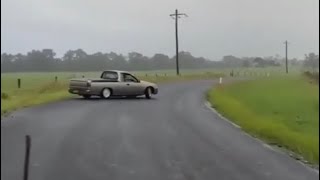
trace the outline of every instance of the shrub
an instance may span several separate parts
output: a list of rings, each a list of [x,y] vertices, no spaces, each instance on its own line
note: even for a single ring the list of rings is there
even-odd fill
[[[5,99],[3,100],[8,99],[9,99],[9,95],[6,93],[2,92],[1,95],[1,99]]]
[[[311,73],[313,72],[307,71],[303,73],[305,74],[304,75],[308,77],[309,78],[310,78],[319,82],[319,72]]]

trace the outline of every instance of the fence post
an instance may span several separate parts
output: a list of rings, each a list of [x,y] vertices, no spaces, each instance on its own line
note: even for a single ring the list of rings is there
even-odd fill
[[[30,157],[31,141],[31,137],[28,135],[26,135],[26,142],[25,140],[26,144],[25,158],[24,163],[24,171],[23,180],[28,180],[29,172],[29,165]]]
[[[21,78],[17,79],[18,88],[21,88],[21,79],[19,79]]]

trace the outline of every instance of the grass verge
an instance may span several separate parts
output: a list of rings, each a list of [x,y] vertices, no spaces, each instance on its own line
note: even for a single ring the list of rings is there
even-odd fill
[[[14,110],[25,107],[51,102],[63,99],[72,96],[66,91],[67,87],[67,83],[49,83],[47,84],[39,87],[39,89],[17,90],[14,91],[14,93],[9,93],[8,98],[2,99],[1,100],[1,115],[5,115]]]
[[[214,107],[216,109],[227,118],[241,126],[246,132],[263,139],[268,143],[282,147],[300,155],[305,159],[313,164],[319,164],[319,86],[315,83],[311,83],[306,77],[298,76],[283,76],[283,77],[255,80],[218,86],[208,92],[208,99]]]

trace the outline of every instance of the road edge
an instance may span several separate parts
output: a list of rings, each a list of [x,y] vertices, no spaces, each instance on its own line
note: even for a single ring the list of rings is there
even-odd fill
[[[271,145],[260,139],[242,130],[242,127],[236,124],[222,115],[217,110],[213,108],[212,104],[208,101],[206,100],[204,104],[209,109],[214,113],[221,119],[230,124],[234,127],[241,130],[241,134],[242,133],[248,137],[253,139],[258,142],[261,143],[264,148],[274,151],[281,154],[289,157],[292,159],[293,159],[301,165],[314,172],[318,174],[319,176],[319,165],[314,165],[305,160],[303,157],[293,152],[288,150],[281,147]]]

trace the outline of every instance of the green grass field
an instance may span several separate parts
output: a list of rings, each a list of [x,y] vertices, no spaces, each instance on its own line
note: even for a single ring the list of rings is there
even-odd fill
[[[1,113],[2,115],[13,110],[23,107],[45,103],[70,97],[71,96],[67,91],[68,81],[72,78],[81,78],[82,76],[89,77],[98,77],[101,72],[47,72],[43,73],[1,73],[1,93],[5,93],[8,97],[3,96],[1,99]],[[158,83],[168,81],[176,81],[195,79],[211,79],[220,76],[229,76],[231,71],[233,71],[235,76],[262,77],[269,73],[272,77],[283,73],[284,71],[283,67],[274,67],[272,68],[236,68],[214,69],[203,69],[195,70],[181,69],[181,77],[176,77],[175,70],[173,70],[138,71],[133,73],[141,79],[144,80]],[[21,78],[21,89],[17,88],[17,78]],[[299,72],[299,69],[295,68],[294,73]],[[58,83],[55,82],[55,77],[58,77]]]
[[[302,156],[311,163],[319,164],[319,84],[315,82],[310,83],[310,79],[301,75],[294,75],[290,76],[283,76],[266,78],[255,80],[235,83],[227,85],[222,85],[213,89],[208,92],[208,99],[214,107],[226,117],[242,127],[246,131],[265,140],[271,144],[277,145],[288,149]]]
[[[50,73],[1,73],[1,94],[7,94],[1,97],[1,113],[2,115],[19,108],[40,104],[72,97],[67,91],[69,79],[74,78],[81,78],[82,76],[89,77],[99,77],[102,72],[84,72],[80,73],[68,72],[54,72]],[[169,81],[177,81],[197,79],[210,79],[222,76],[224,75],[220,72],[204,71],[205,72],[197,71],[189,71],[185,72],[179,77],[175,76],[175,71],[171,70],[166,71],[155,71],[133,72],[138,78],[144,80],[152,82],[159,83]],[[18,88],[17,81],[20,77],[21,81],[21,88]],[[55,82],[55,77],[57,77],[59,81]]]

